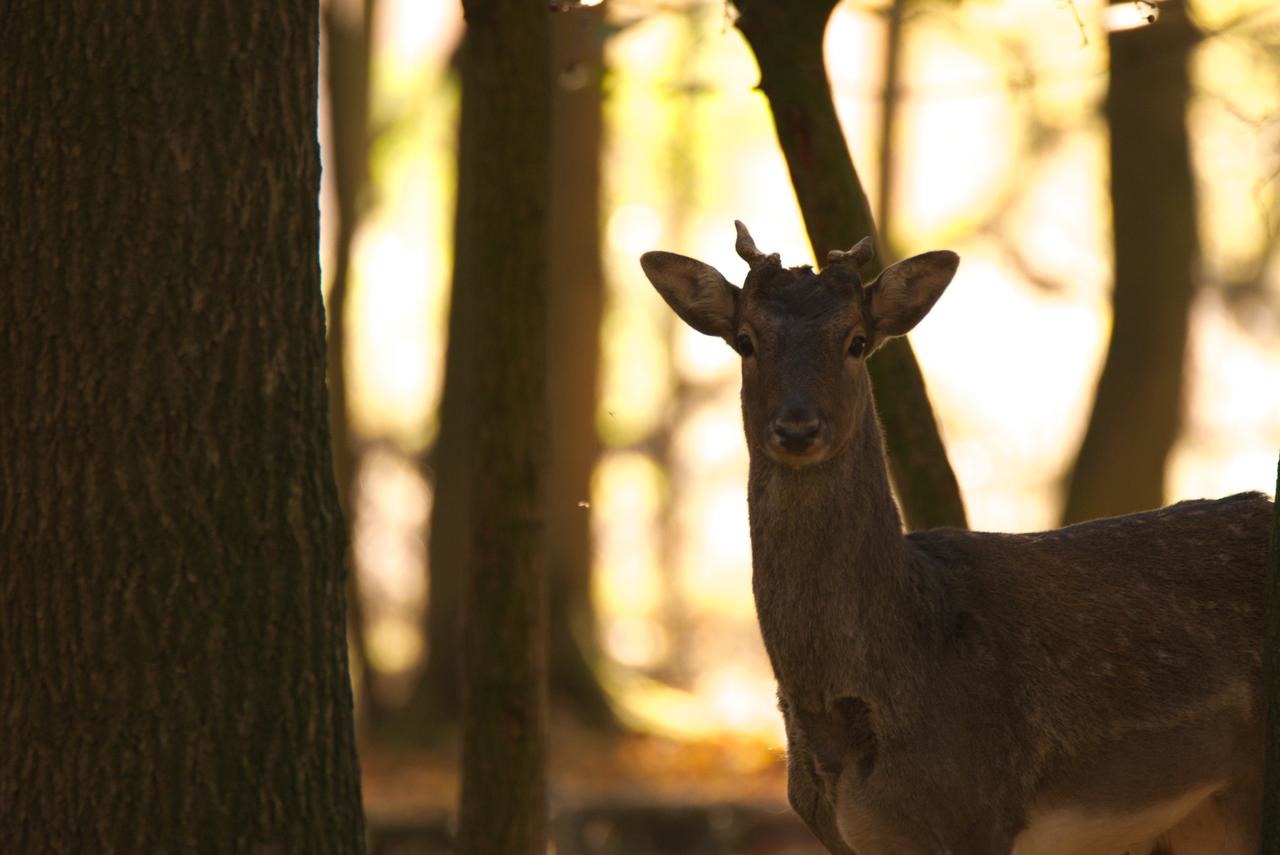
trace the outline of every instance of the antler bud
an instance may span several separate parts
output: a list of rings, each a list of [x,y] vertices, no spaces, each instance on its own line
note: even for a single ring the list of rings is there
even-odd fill
[[[741,221],[735,220],[735,226],[737,233],[735,248],[740,257],[747,261],[752,271],[765,264],[780,265],[780,257],[778,253],[764,254],[759,250],[746,227]]]
[[[856,268],[861,266],[872,259],[874,255],[874,241],[872,237],[868,236],[858,241],[852,248],[846,251],[833,250],[827,254],[827,265],[848,264]]]

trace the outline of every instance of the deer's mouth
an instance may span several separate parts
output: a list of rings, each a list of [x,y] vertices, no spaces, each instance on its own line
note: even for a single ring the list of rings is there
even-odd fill
[[[797,469],[826,461],[831,457],[828,446],[814,448],[802,453],[794,453],[779,449],[770,444],[768,451],[771,458],[781,464]]]

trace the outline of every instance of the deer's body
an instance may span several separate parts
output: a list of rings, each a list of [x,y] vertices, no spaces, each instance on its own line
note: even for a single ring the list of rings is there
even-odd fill
[[[832,852],[862,855],[1098,855],[1251,855],[1257,848],[1263,748],[1261,689],[1262,590],[1271,502],[1260,493],[1203,501],[1036,534],[998,534],[939,529],[905,535],[886,478],[883,443],[860,356],[923,315],[954,272],[954,256],[930,254],[876,292],[838,271],[783,270],[747,238],[746,257],[753,262],[745,291],[726,291],[703,264],[664,253],[646,255],[646,270],[664,297],[695,327],[731,340],[744,356],[744,418],[751,461],[749,489],[755,596],[763,638],[774,670],[788,735],[789,795],[794,807]],[[919,298],[907,291],[917,279],[934,294]]]
[[[828,799],[840,835],[858,852],[1115,855],[1160,836],[1204,802],[1244,787],[1256,799],[1231,827],[1255,826],[1262,747],[1260,683],[1262,577],[1270,503],[1260,493],[1204,501],[1037,534],[998,534],[939,529],[904,536],[885,481],[864,476],[885,466],[878,441],[870,441],[818,466],[796,469],[753,458],[749,493],[758,612],[788,726],[795,800]],[[1110,848],[1099,844],[1114,827],[1123,837]],[[1192,855],[1236,850],[1194,848]],[[861,490],[871,480],[884,490]]]

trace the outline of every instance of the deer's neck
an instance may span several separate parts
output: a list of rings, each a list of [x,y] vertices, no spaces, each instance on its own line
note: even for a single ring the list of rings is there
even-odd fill
[[[753,585],[762,634],[782,691],[824,703],[832,697],[862,693],[861,676],[877,667],[885,651],[902,646],[896,632],[910,626],[916,592],[908,579],[901,519],[890,492],[880,429],[874,412],[869,406],[859,432],[836,456],[824,463],[797,469],[778,464],[760,450],[752,449],[749,485],[749,504],[753,557]]]

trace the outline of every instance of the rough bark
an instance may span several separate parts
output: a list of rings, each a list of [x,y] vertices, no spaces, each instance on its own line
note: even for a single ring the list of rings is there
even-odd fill
[[[556,227],[549,232],[548,377],[549,463],[545,485],[547,575],[550,594],[548,660],[552,703],[594,727],[614,728],[618,724],[595,670],[600,655],[592,593],[591,511],[582,504],[590,499],[591,476],[602,446],[596,428],[604,280],[601,247],[601,155],[603,138],[604,4],[553,15],[551,25],[552,110],[550,220]]]
[[[463,602],[463,673],[462,758],[458,850],[473,855],[545,855],[547,845],[545,727],[545,588],[541,565],[539,501],[545,424],[548,154],[550,127],[549,7],[524,0],[464,0],[467,30],[463,47],[458,206],[454,293],[474,293],[477,335],[473,355],[467,471],[469,485],[467,558]]]
[[[350,533],[355,525],[358,455],[351,429],[346,370],[346,314],[352,246],[362,213],[368,169],[368,124],[371,32],[375,0],[333,0],[325,7],[324,24],[328,50],[327,75],[331,122],[329,169],[333,172],[337,207],[334,270],[327,303],[327,371],[334,467],[339,499]],[[361,669],[358,706],[366,717],[377,718],[376,695],[369,689],[375,677],[367,655],[364,614],[352,555],[348,552],[348,632],[352,655]]]
[[[1150,26],[1110,34],[1111,74],[1105,109],[1110,128],[1111,193],[1114,258],[1113,329],[1090,420],[1070,480],[1063,517],[1065,523],[1158,507],[1164,503],[1165,465],[1181,423],[1183,366],[1198,263],[1195,191],[1186,124],[1186,111],[1191,89],[1187,59],[1199,35],[1181,0],[1161,4],[1159,19]]]
[[[877,234],[868,203],[838,122],[823,59],[823,33],[837,0],[798,0],[789,4],[774,0],[735,0],[740,13],[737,24],[753,50],[761,70],[760,88],[768,99],[781,146],[816,258],[821,262],[829,250],[850,248],[861,237]],[[963,502],[944,447],[919,367],[906,337],[885,345],[869,363],[877,408],[884,427],[891,478],[908,527],[967,526]],[[867,274],[878,273],[880,261],[868,265]]]
[[[212,6],[78,2],[54,4],[18,0],[0,14],[0,198],[9,214],[0,233],[0,365],[0,715],[6,734],[0,756],[0,852],[360,852],[363,833],[344,628],[343,528],[332,472],[326,417],[324,320],[318,264],[317,11],[313,2],[226,2]]]
[[[1269,555],[1265,585],[1265,639],[1263,659],[1264,689],[1267,723],[1261,855],[1280,855],[1280,501],[1276,501],[1273,507]],[[1277,465],[1276,499],[1280,500],[1280,463]]]

